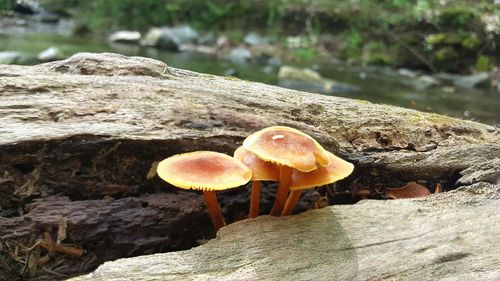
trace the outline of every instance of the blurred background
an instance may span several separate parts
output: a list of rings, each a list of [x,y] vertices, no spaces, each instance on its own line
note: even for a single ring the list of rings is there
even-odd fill
[[[500,0],[239,0],[0,0],[0,64],[19,64],[28,65],[66,58],[77,52],[114,52],[126,55],[145,56],[164,61],[170,66],[219,75],[231,76],[315,93],[367,100],[373,102],[395,105],[477,121],[498,126],[500,119]]]

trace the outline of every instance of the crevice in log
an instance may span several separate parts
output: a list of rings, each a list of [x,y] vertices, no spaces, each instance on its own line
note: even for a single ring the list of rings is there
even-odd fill
[[[165,141],[113,140],[100,136],[81,135],[59,140],[26,142],[3,147],[0,156],[0,195],[0,260],[8,265],[2,265],[2,271],[6,270],[6,280],[26,279],[51,280],[87,272],[106,261],[118,258],[161,252],[187,249],[197,245],[202,240],[213,238],[214,234],[201,196],[195,192],[181,192],[156,178],[148,180],[146,176],[154,162],[174,154],[194,150],[205,150],[217,148],[227,151],[231,149],[224,144],[239,142],[233,137],[213,137],[209,141],[185,138]],[[82,257],[71,257],[63,253],[53,252],[34,245],[47,234],[55,240],[58,232],[57,224],[61,217],[67,220],[67,238],[62,242],[69,247],[84,249],[85,253]]]
[[[224,136],[162,140],[150,140],[110,139],[104,136],[80,135],[64,139],[45,141],[31,141],[3,147],[0,156],[0,170],[3,174],[0,188],[0,259],[11,264],[9,268],[18,268],[16,264],[20,265],[20,270],[13,270],[6,280],[26,279],[39,280],[55,280],[91,271],[104,262],[125,257],[188,249],[215,236],[200,191],[182,191],[169,185],[157,177],[147,178],[154,163],[174,154],[196,150],[216,150],[230,154],[242,141],[241,137]],[[221,207],[228,223],[247,218],[250,186],[218,193]],[[41,247],[39,245],[50,245],[46,238],[56,241],[60,231],[59,223],[62,218],[68,223],[63,232],[67,238],[62,241],[65,252],[60,252]],[[272,204],[276,187],[275,183],[266,183],[262,198],[262,214],[268,213]],[[303,212],[317,200],[317,192],[308,192],[296,212]],[[83,250],[82,256],[70,256],[67,248],[71,254]]]
[[[23,265],[16,278],[57,279],[90,271],[105,261],[146,254],[187,249],[214,237],[201,195],[197,192],[184,192],[170,186],[156,177],[147,178],[153,163],[174,154],[197,150],[216,150],[230,154],[242,141],[242,137],[226,136],[156,140],[111,139],[104,136],[81,135],[59,140],[26,142],[2,147],[0,166],[4,180],[0,182],[0,192],[4,195],[0,201],[1,248],[0,258]],[[356,167],[355,174],[333,186],[317,188],[317,192],[306,192],[294,214],[310,209],[321,199],[320,195],[328,198],[330,204],[352,204],[362,199],[352,194],[360,185],[376,191],[368,198],[381,199],[380,188],[401,186],[410,181],[419,181],[430,189],[438,183],[442,184],[445,190],[454,189],[461,171],[437,169],[425,179],[389,169],[373,160],[369,151],[351,154],[343,152],[341,156],[354,163]],[[228,223],[244,219],[248,211],[249,186],[219,193],[221,207]],[[82,257],[71,256],[35,246],[46,237],[56,239],[60,230],[59,222],[63,217],[67,222],[65,247],[84,250]],[[276,183],[263,183],[261,214],[269,212],[274,196]]]
[[[371,156],[370,152],[365,151],[352,154],[341,153],[342,157],[353,163],[356,167],[353,173],[347,178],[338,182],[333,185],[318,188],[319,193],[323,196],[328,197],[330,205],[343,204],[353,204],[358,202],[363,199],[385,199],[384,194],[385,188],[396,188],[401,187],[410,182],[416,182],[425,187],[432,193],[434,193],[438,184],[441,186],[442,192],[450,191],[460,187],[459,181],[462,176],[463,169],[458,169],[453,167],[449,168],[445,166],[421,167],[426,173],[410,173],[397,169],[393,169],[383,163],[378,163]]]
[[[14,196],[26,204],[30,203],[33,199],[50,195],[67,196],[74,201],[78,200],[101,199],[107,196],[118,198],[162,191],[175,192],[158,179],[147,180],[146,176],[153,163],[174,154],[188,151],[213,149],[219,143],[236,143],[240,141],[231,137],[226,137],[222,140],[215,138],[208,142],[200,139],[186,139],[162,141],[120,140],[110,140],[88,136],[79,136],[61,140],[46,142],[28,142],[4,147],[0,156],[0,167],[4,173],[4,177],[13,179],[1,183],[0,190],[4,193]],[[34,177],[37,170],[39,174],[32,193],[20,188],[25,185]],[[230,147],[217,147],[223,150],[230,151]],[[3,200],[0,206],[6,210],[6,204]]]

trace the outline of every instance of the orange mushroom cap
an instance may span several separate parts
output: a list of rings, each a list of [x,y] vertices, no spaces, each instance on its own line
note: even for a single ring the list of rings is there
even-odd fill
[[[243,147],[256,155],[263,160],[275,163],[281,165],[285,165],[304,172],[312,171],[318,168],[318,162],[320,166],[325,166],[329,164],[329,159],[323,147],[310,136],[296,129],[283,126],[276,126],[266,128],[252,134],[245,139],[243,143]]]
[[[354,165],[342,159],[327,151],[330,162],[329,166],[322,167],[310,172],[303,172],[295,170],[292,173],[291,177],[290,190],[298,190],[305,189],[328,184],[335,182],[344,178],[350,175],[354,169]]]
[[[250,168],[252,172],[252,180],[261,181],[279,181],[279,168],[277,165],[270,162],[267,162],[259,158],[253,153],[247,150],[241,145],[234,153],[234,157]]]
[[[225,154],[209,151],[199,151],[175,155],[161,161],[158,165],[157,172],[160,178],[173,185],[183,189],[208,190],[219,191],[243,185],[247,183],[252,177],[252,173],[250,169],[239,161]]]

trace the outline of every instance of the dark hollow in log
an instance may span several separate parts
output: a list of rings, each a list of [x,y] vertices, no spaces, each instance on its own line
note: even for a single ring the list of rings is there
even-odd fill
[[[0,211],[1,241],[0,255],[5,264],[6,280],[14,280],[20,278],[51,279],[70,276],[91,271],[104,262],[120,258],[155,253],[188,249],[215,236],[200,192],[181,191],[163,182],[156,176],[148,179],[155,162],[172,155],[190,150],[206,150],[216,145],[229,153],[233,147],[221,144],[237,143],[237,140],[212,138],[205,141],[184,139],[173,141],[113,140],[88,136],[74,136],[67,139],[42,142],[27,142],[3,147],[0,164],[6,180],[1,186]],[[248,187],[220,193],[222,209],[228,223],[244,219],[248,211]],[[48,234],[55,241],[60,230],[59,221],[66,220],[64,245],[85,250],[82,256],[72,256],[62,253],[53,252],[35,245]],[[272,203],[275,186],[270,185],[263,196],[263,212],[268,212]],[[299,211],[305,211],[315,197],[310,194],[310,199],[304,201]],[[53,271],[61,275],[54,277]]]

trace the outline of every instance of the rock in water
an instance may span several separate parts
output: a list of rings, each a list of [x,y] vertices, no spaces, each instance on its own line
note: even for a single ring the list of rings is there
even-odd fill
[[[156,28],[152,28],[145,36],[144,39],[141,43],[145,46],[153,46],[172,51],[178,51],[183,44],[191,44],[195,43],[199,35],[198,32],[191,27],[186,25],[182,25],[184,26]]]
[[[252,32],[246,35],[243,40],[244,43],[250,45],[250,46],[254,45],[258,45],[267,44],[268,42],[267,38],[263,37],[256,33]]]
[[[282,87],[303,91],[327,94],[329,94],[356,92],[361,89],[357,86],[340,82],[330,79],[322,77],[319,72],[311,69],[305,68],[302,69],[290,66],[282,66],[279,71],[278,76],[278,85]]]
[[[62,51],[57,47],[51,47],[39,53],[37,57],[40,61],[44,62],[58,60],[64,58],[64,55]]]
[[[489,75],[487,72],[482,72],[472,75],[464,76],[460,76],[458,77],[453,81],[454,85],[463,88],[470,89],[482,86],[489,86],[491,82]]]
[[[319,73],[319,72],[312,70],[313,69],[303,68],[303,69],[295,67],[285,65],[280,68],[278,75],[278,79],[281,80],[293,80],[307,82],[315,82],[320,83],[324,80],[323,79]]]
[[[421,75],[416,78],[412,78],[411,83],[411,84],[415,89],[419,91],[423,91],[436,86],[440,85],[439,80],[438,80],[433,77],[429,75]]]
[[[229,60],[236,63],[246,63],[252,60],[252,54],[249,49],[243,47],[239,47],[231,50],[229,54],[225,58]]]
[[[161,28],[155,27],[153,27],[149,29],[149,30],[145,35],[140,42],[141,45],[143,46],[156,47],[161,36]]]
[[[15,64],[22,56],[22,54],[16,51],[2,51],[4,52],[0,52],[0,64]]]
[[[126,43],[137,43],[141,39],[141,35],[139,32],[135,31],[128,31],[122,30],[124,31],[119,31],[115,32],[109,36],[109,41],[113,42]]]

